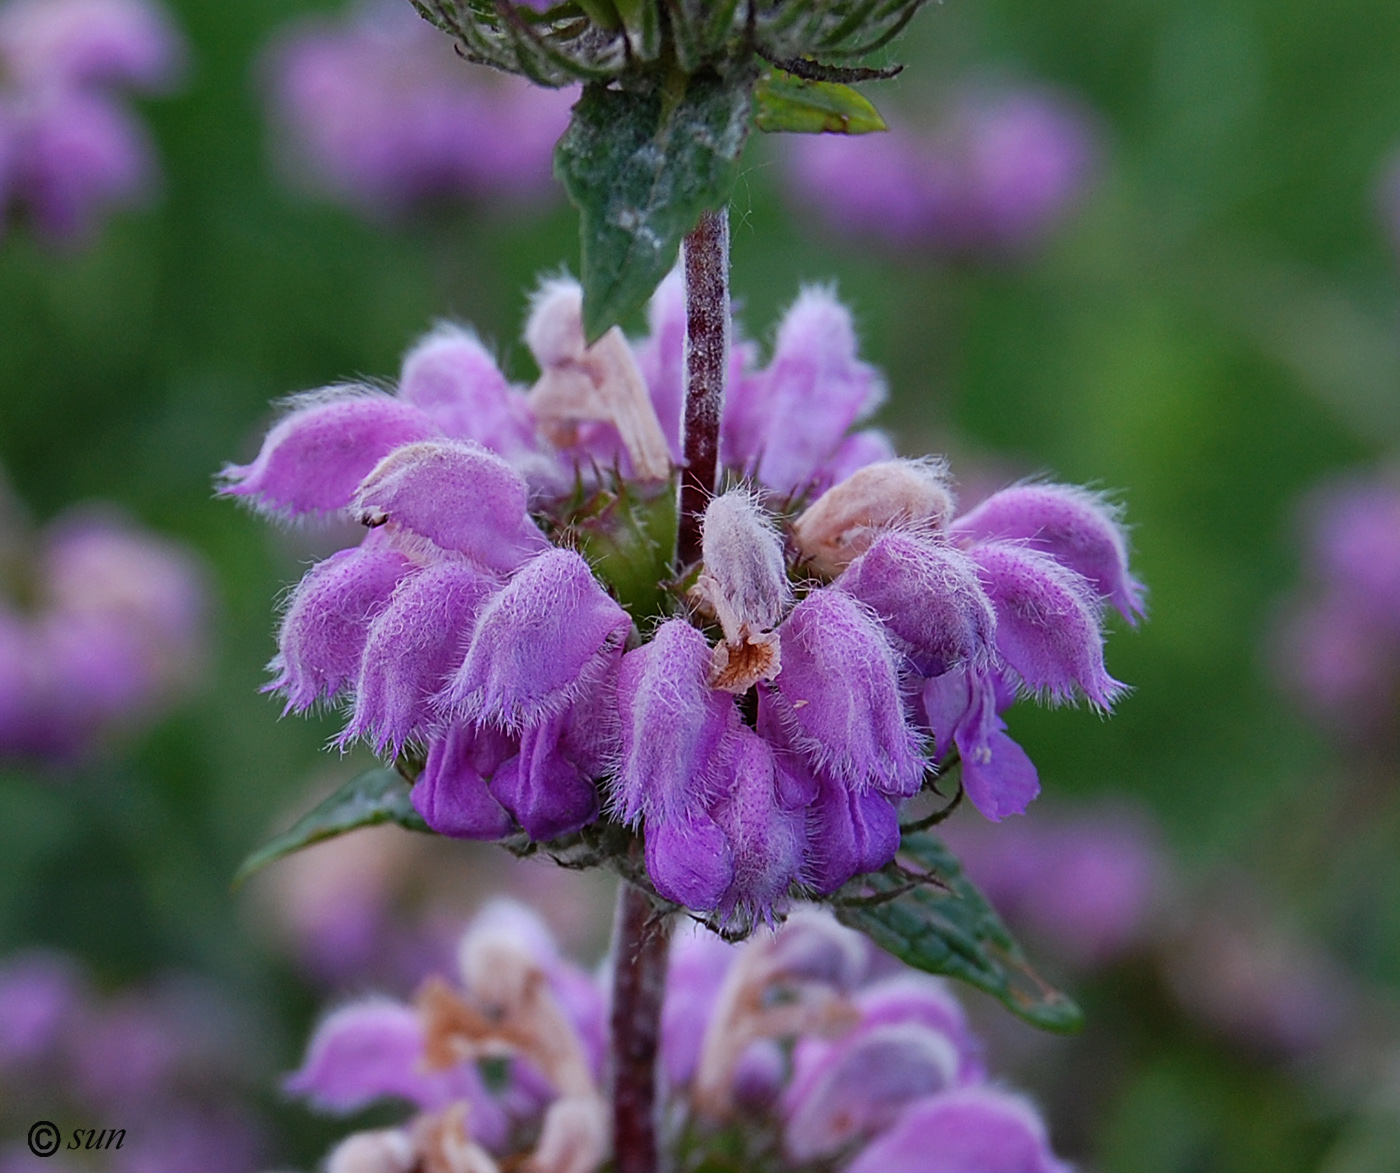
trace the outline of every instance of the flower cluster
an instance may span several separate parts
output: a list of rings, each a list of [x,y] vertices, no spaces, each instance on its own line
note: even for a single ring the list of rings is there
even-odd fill
[[[424,199],[436,197],[541,198],[553,191],[552,147],[566,126],[573,93],[546,90],[459,60],[446,39],[416,16],[407,3],[382,1],[362,6],[349,21],[302,21],[279,39],[268,61],[273,115],[287,139],[284,152],[290,167],[310,169],[310,180],[354,205],[377,212],[401,212]]]
[[[125,87],[151,91],[165,87],[174,79],[182,57],[182,45],[162,11],[147,0],[11,0],[0,9],[0,211],[16,203],[42,233],[55,238],[80,238],[91,231],[102,209],[137,198],[147,189],[154,170],[152,152],[144,132],[116,97],[115,90]]]
[[[660,1064],[663,1130],[675,1158],[699,1155],[725,1137],[744,1146],[742,1167],[762,1171],[835,1166],[847,1173],[1001,1173],[1063,1173],[1036,1110],[1025,1099],[989,1084],[979,1049],[956,1000],[940,981],[905,971],[871,981],[865,940],[815,909],[798,908],[779,931],[765,930],[737,948],[702,930],[674,941],[663,1010]],[[489,1173],[522,1160],[539,1173],[593,1173],[607,1156],[608,1139],[601,1113],[603,994],[587,976],[557,954],[537,920],[520,907],[497,905],[484,912],[462,941],[460,989],[430,978],[412,1006],[376,999],[346,1005],[323,1021],[289,1087],[327,1110],[350,1111],[389,1095],[412,1102],[418,1113],[403,1127],[352,1135],[331,1154],[327,1173],[397,1173],[438,1167]]]
[[[407,356],[396,394],[361,386],[335,387],[293,400],[252,463],[226,469],[224,491],[284,517],[347,511],[370,527],[365,541],[314,566],[288,600],[271,685],[293,710],[340,698],[350,711],[341,744],[365,737],[381,752],[425,754],[412,798],[432,828],[453,836],[547,840],[577,831],[601,815],[645,828],[647,872],[662,896],[727,918],[765,917],[797,888],[823,895],[892,860],[899,842],[898,805],[923,789],[938,757],[960,756],[966,794],[992,820],[1022,811],[1039,789],[1033,764],[1007,735],[1000,715],[1020,693],[1109,707],[1122,688],[1104,669],[1102,620],[1108,604],[1131,620],[1143,607],[1115,510],[1089,491],[1039,482],[1013,485],[959,516],[942,462],[894,458],[884,435],[860,426],[885,394],[876,372],[859,359],[849,316],[827,291],[808,289],[786,313],[767,366],[747,342],[736,345],[720,429],[720,456],[732,486],[707,505],[700,563],[671,569],[655,547],[670,544],[673,465],[679,462],[684,315],[678,282],[668,280],[652,303],[652,335],[633,345],[617,329],[585,348],[577,286],[552,281],[538,295],[524,336],[543,373],[529,393],[510,385],[479,341],[457,328],[439,328]]]
[[[1314,710],[1336,727],[1367,735],[1395,725],[1395,703],[1400,694],[1400,482],[1390,473],[1325,487],[1308,504],[1308,586],[1295,602],[1278,639],[1278,658],[1285,677]]]
[[[1098,153],[1094,126],[1077,104],[1054,91],[1030,87],[1017,89],[969,89],[956,96],[941,120],[929,133],[895,121],[887,134],[859,136],[803,135],[784,143],[790,190],[797,199],[815,209],[832,229],[845,234],[879,238],[896,247],[914,246],[950,255],[1002,255],[1022,253],[1040,243],[1081,198],[1091,178]]]
[[[249,1083],[251,1054],[239,1019],[218,993],[190,978],[171,974],[149,986],[102,995],[91,989],[77,965],[63,954],[34,950],[0,959],[0,1125],[6,1137],[20,1138],[35,1118],[65,1119],[126,1130],[120,1145],[104,1146],[105,1165],[71,1164],[66,1154],[41,1163],[46,1170],[104,1169],[117,1173],[186,1173],[194,1167],[214,1173],[244,1173],[256,1167],[259,1134],[256,1119],[237,1102]],[[39,1168],[22,1145],[0,1150],[0,1172],[19,1173]]]
[[[82,757],[111,731],[150,720],[195,678],[204,659],[206,590],[201,571],[187,552],[109,513],[77,513],[51,525],[32,546],[18,537],[9,545],[0,533],[0,585],[14,588],[0,592],[0,756],[69,761]]]

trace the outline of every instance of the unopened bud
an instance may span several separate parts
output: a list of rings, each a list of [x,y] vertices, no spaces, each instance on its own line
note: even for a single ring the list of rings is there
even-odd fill
[[[768,631],[777,626],[791,598],[780,535],[751,496],[742,490],[733,490],[711,500],[703,519],[703,569],[692,595],[719,620],[727,641],[737,643],[752,634]]]
[[[793,534],[797,546],[819,572],[834,576],[871,545],[882,531],[904,526],[939,531],[946,527],[955,504],[947,483],[946,467],[941,461],[900,459],[865,466],[820,496],[794,523]]]

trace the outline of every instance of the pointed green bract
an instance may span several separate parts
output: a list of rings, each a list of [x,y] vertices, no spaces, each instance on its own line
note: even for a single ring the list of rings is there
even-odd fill
[[[838,895],[833,907],[840,921],[867,934],[877,945],[917,969],[962,980],[992,995],[1029,1024],[1051,1031],[1068,1034],[1082,1027],[1083,1015],[1077,1005],[1036,973],[983,894],[966,878],[955,856],[935,837],[921,832],[904,836],[899,863],[851,882]]]
[[[573,121],[556,148],[555,171],[581,215],[581,278],[584,290],[584,327],[590,343],[641,307],[676,261],[681,240],[697,223],[702,212],[722,207],[729,199],[751,118],[753,74],[722,76],[712,73],[673,76],[670,84],[633,92],[590,83],[574,109]]]
[[[808,80],[780,71],[775,71],[761,79],[755,91],[756,106],[755,123],[758,129],[768,132],[831,133],[854,135],[885,131],[887,124],[871,102],[850,86],[831,82]]]
[[[431,833],[430,829],[412,805],[409,796],[411,785],[397,770],[379,767],[356,776],[302,817],[290,828],[247,857],[236,873],[233,882],[235,887],[266,866],[311,845],[363,827],[392,822],[407,829]]]

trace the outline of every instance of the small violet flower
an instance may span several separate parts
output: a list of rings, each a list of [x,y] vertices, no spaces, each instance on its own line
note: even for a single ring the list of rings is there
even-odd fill
[[[0,212],[14,203],[42,234],[52,239],[79,240],[91,235],[104,208],[134,201],[149,191],[155,174],[153,151],[145,131],[118,100],[117,91],[124,88],[153,92],[167,88],[179,73],[185,49],[162,9],[148,0],[10,0],[0,8]]]
[[[785,159],[792,196],[815,209],[832,228],[844,233],[877,238],[896,248],[914,246],[945,255],[1020,255],[1040,244],[1081,198],[1092,177],[1098,152],[1094,125],[1076,103],[1046,88],[992,89],[982,87],[957,93],[938,123],[925,131],[895,119],[888,133],[854,137],[838,135],[795,135]]]
[[[1021,694],[1110,707],[1122,690],[1103,665],[1103,610],[1113,605],[1131,622],[1143,609],[1117,510],[1088,491],[1043,483],[1013,485],[960,517],[943,462],[895,458],[885,437],[861,426],[885,394],[879,376],[859,358],[849,316],[827,290],[804,291],[783,319],[767,366],[749,343],[737,344],[719,432],[728,487],[711,499],[702,517],[698,565],[658,569],[640,518],[670,509],[680,424],[683,307],[673,275],[652,300],[650,336],[634,345],[617,328],[586,346],[577,284],[553,279],[534,298],[524,335],[542,373],[530,389],[511,385],[474,335],[441,326],[407,355],[397,390],[341,385],[294,398],[252,462],[224,470],[224,492],[276,517],[351,516],[368,527],[363,543],[314,565],[287,601],[271,685],[293,711],[336,701],[349,713],[341,744],[360,738],[419,767],[412,801],[436,831],[467,838],[555,840],[605,816],[643,831],[647,872],[660,895],[743,929],[777,915],[798,892],[831,893],[854,876],[886,866],[899,848],[899,809],[956,753],[971,802],[992,820],[1023,811],[1039,789],[1034,766],[1007,734],[1000,714]]]
[[[539,201],[553,193],[552,146],[565,129],[576,92],[549,90],[460,59],[445,38],[404,4],[372,0],[359,5],[348,19],[299,21],[279,35],[266,61],[271,110],[288,166],[314,185],[357,208],[377,214],[400,214],[433,197]]]

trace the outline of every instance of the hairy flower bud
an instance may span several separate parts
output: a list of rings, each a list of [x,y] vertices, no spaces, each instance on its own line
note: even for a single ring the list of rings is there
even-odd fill
[[[937,461],[891,460],[865,466],[823,494],[798,517],[793,527],[794,543],[818,572],[834,576],[868,548],[883,531],[899,528],[939,531],[945,528],[954,506],[944,465]]]
[[[780,642],[772,633],[791,600],[781,537],[750,495],[736,489],[712,500],[703,519],[702,571],[691,597],[719,621],[725,638],[716,650],[711,673],[711,686],[740,695],[758,681],[772,679],[781,671]]]

